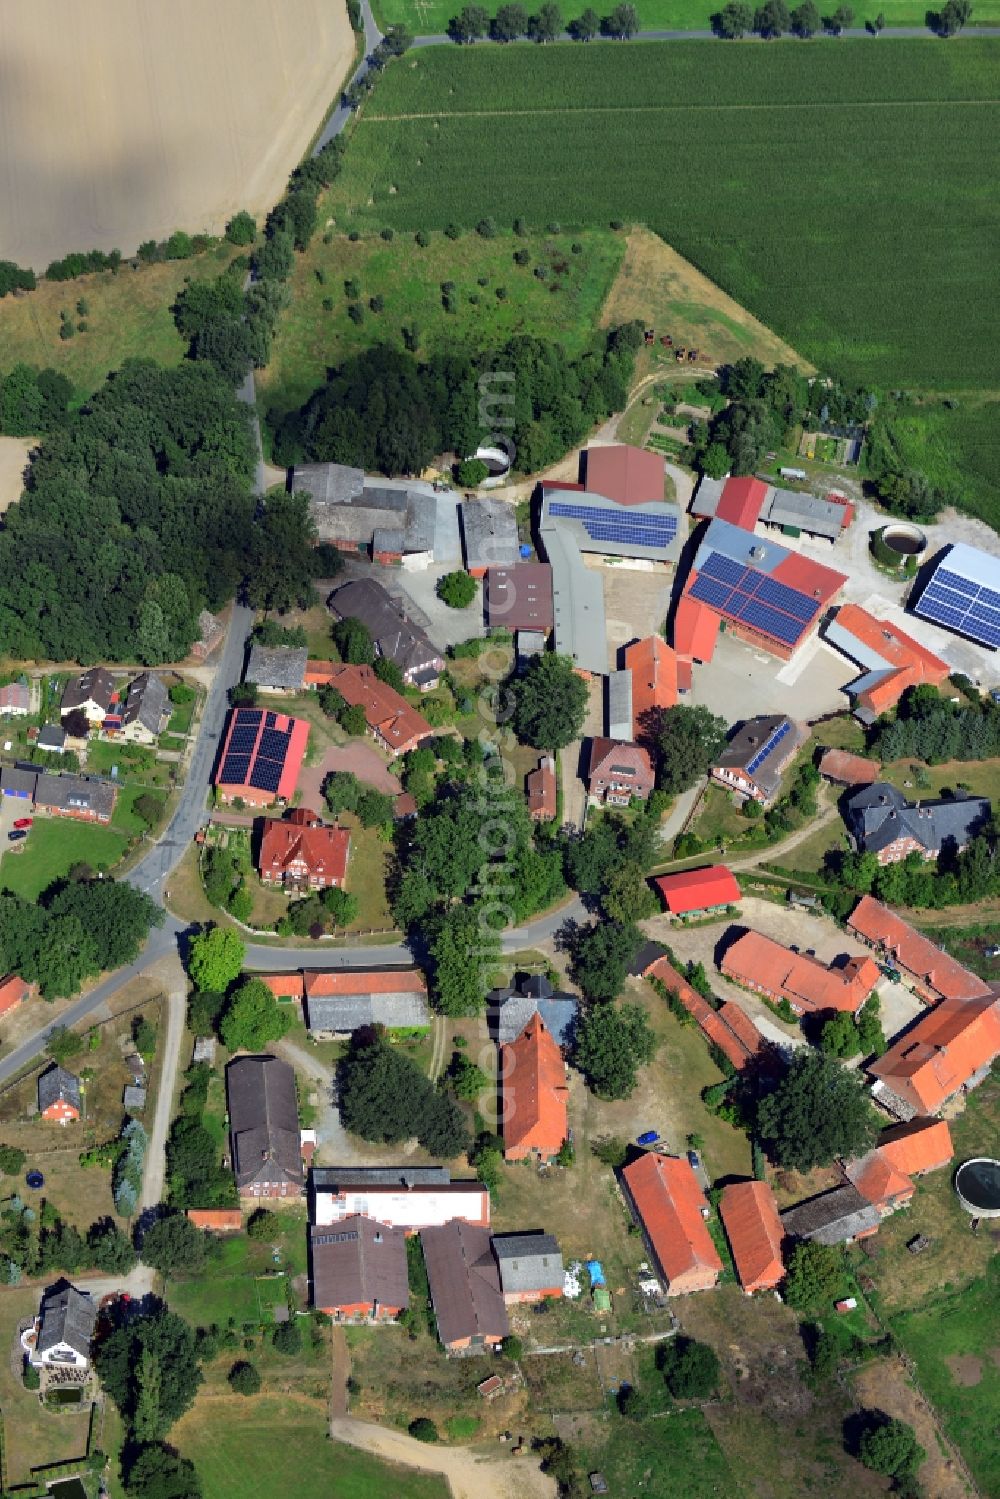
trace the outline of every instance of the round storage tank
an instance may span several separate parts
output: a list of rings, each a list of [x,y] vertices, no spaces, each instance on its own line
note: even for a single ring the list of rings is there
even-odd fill
[[[966,1211],[976,1218],[987,1218],[1000,1217],[1000,1162],[994,1158],[981,1157],[968,1160],[959,1167],[955,1177],[955,1187],[959,1200]]]

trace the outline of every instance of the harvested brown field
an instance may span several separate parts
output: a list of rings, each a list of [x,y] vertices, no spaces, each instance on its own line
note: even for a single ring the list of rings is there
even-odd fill
[[[336,96],[354,57],[354,36],[340,0],[182,0],[167,6],[156,0],[92,0],[87,6],[67,6],[60,0],[36,0],[5,8],[3,86],[0,92],[0,178],[4,183],[4,212],[0,220],[0,256],[38,269],[71,250],[118,248],[129,256],[143,239],[165,239],[174,229],[215,232],[241,207],[260,214],[273,203]]]
[[[655,330],[657,339],[669,334],[675,347],[695,348],[699,351],[698,367],[715,366],[750,354],[768,365],[784,363],[811,371],[813,367],[803,360],[793,349],[652,231],[642,227],[631,230],[622,267],[602,311],[602,325],[613,326],[636,318]],[[664,352],[670,369],[674,367],[668,351]]]

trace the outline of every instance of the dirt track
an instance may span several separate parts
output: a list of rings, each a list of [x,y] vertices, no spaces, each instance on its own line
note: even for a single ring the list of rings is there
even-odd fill
[[[3,57],[0,61],[0,168],[5,210],[0,217],[0,256],[39,268],[70,250],[118,248],[131,255],[144,238],[166,238],[174,229],[218,232],[234,211],[244,207],[259,214],[278,198],[288,173],[316,133],[354,58],[354,39],[342,0],[173,0],[89,0],[88,5],[67,5],[64,0],[14,0],[4,7]]]
[[[330,1435],[334,1439],[365,1450],[377,1456],[413,1468],[440,1473],[447,1479],[454,1499],[555,1499],[555,1481],[541,1473],[536,1461],[529,1457],[515,1459],[506,1453],[496,1458],[477,1454],[466,1448],[435,1446],[421,1443],[404,1433],[353,1418],[335,1416],[331,1422]]]
[[[0,436],[0,514],[20,498],[23,488],[23,477],[29,454],[37,439],[26,439],[4,436]]]

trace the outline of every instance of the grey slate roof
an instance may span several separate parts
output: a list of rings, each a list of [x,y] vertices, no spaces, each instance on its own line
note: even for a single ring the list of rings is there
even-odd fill
[[[37,1085],[39,1109],[42,1113],[55,1102],[64,1101],[73,1105],[78,1111],[82,1110],[82,1097],[79,1079],[61,1066],[55,1064],[39,1076]]]
[[[568,529],[553,521],[547,523],[543,520],[539,525],[538,536],[552,571],[554,643],[557,652],[570,656],[580,669],[595,674],[606,674],[608,667],[608,652],[603,580],[600,572],[587,568],[575,538]]]
[[[10,767],[4,766],[0,772],[0,789],[4,793],[10,795],[25,795],[33,800],[39,772],[26,770],[19,767]]]
[[[409,1297],[406,1241],[403,1229],[378,1223],[364,1215],[354,1214],[329,1227],[311,1225],[309,1233],[312,1266],[313,1306],[320,1308],[334,1308],[361,1304],[406,1309]]]
[[[536,1013],[540,1015],[546,1027],[560,1046],[566,1046],[571,1039],[578,1011],[578,1001],[573,995],[555,992],[544,974],[521,979],[519,986],[499,989],[492,992],[489,1001],[496,1028],[496,1038],[499,1045],[507,1045],[513,1042]]]
[[[242,1188],[257,1183],[263,1185],[300,1184],[304,1182],[294,1072],[287,1063],[269,1054],[239,1057],[227,1067],[226,1078],[232,1158],[237,1187]]]
[[[990,802],[987,798],[968,797],[918,803],[908,802],[900,790],[888,782],[877,781],[855,791],[846,801],[846,818],[849,828],[861,851],[879,852],[900,837],[911,837],[930,854],[937,854],[950,839],[961,849],[990,818]]]
[[[311,1185],[324,1190],[360,1186],[403,1187],[437,1185],[448,1185],[451,1181],[450,1169],[443,1166],[412,1166],[407,1164],[398,1166],[381,1166],[347,1167],[343,1166],[313,1167],[310,1174]]]
[[[329,600],[330,606],[340,618],[353,617],[362,621],[372,635],[380,654],[395,662],[405,676],[428,666],[442,666],[442,659],[439,652],[423,630],[409,619],[401,607],[375,579],[366,578],[344,584],[333,592]]]
[[[299,690],[303,687],[308,657],[307,647],[267,647],[255,641],[251,648],[244,680],[265,689]]]
[[[318,505],[331,504],[343,505],[361,494],[364,482],[364,473],[362,469],[331,463],[299,466],[294,469],[292,481],[292,493],[307,493]]]
[[[607,734],[609,738],[619,740],[632,740],[632,674],[630,669],[626,668],[609,673],[607,689]]]
[[[537,1231],[493,1236],[492,1245],[499,1269],[502,1288],[505,1294],[538,1291],[562,1287],[564,1275],[563,1259],[556,1239],[550,1234]]]
[[[509,1332],[509,1324],[500,1284],[499,1269],[491,1251],[489,1228],[453,1219],[448,1224],[423,1229],[420,1235],[440,1339],[446,1347],[470,1338],[474,1343],[487,1337],[502,1338]]]
[[[519,545],[515,510],[512,506],[499,500],[482,497],[464,501],[460,508],[466,564],[468,569],[491,567],[512,566],[518,561]]]
[[[67,735],[66,731],[59,725],[46,724],[40,729],[37,740],[38,749],[61,751],[65,746]]]
[[[81,1292],[65,1282],[60,1289],[45,1295],[40,1308],[40,1322],[36,1347],[39,1354],[49,1351],[60,1344],[66,1344],[83,1357],[89,1357],[98,1309],[89,1295]]]
[[[60,714],[64,715],[92,700],[105,710],[109,707],[115,691],[115,683],[109,671],[99,666],[94,666],[69,682],[64,690],[60,705]]]
[[[836,540],[844,528],[846,513],[845,507],[815,495],[781,488],[771,488],[763,507],[760,519],[772,525],[790,525],[813,534]]]
[[[845,1184],[798,1204],[780,1214],[783,1227],[792,1236],[828,1245],[843,1243],[879,1225],[881,1219],[877,1208],[866,1200],[853,1184]]]
[[[130,685],[122,717],[123,727],[138,720],[152,735],[158,735],[169,709],[168,692],[161,678],[150,672],[143,672],[135,678]]]
[[[791,729],[769,752],[763,761],[750,773],[755,783],[770,797],[779,789],[782,770],[804,739],[803,733],[794,722],[783,715],[767,715],[748,720],[740,726],[714,761],[713,767],[745,771],[769,736],[784,723],[791,723]]]
[[[715,516],[725,483],[726,479],[712,479],[706,475],[701,478],[692,502],[690,508],[692,514],[700,518],[711,518]]]
[[[310,1031],[327,1031],[340,1034],[351,1032],[362,1026],[379,1024],[391,1029],[404,1029],[429,1026],[430,1014],[425,996],[412,991],[372,992],[360,990],[354,994],[324,995],[309,996],[306,1003],[307,1027]]]
[[[35,801],[37,805],[65,811],[88,811],[105,820],[110,818],[114,809],[117,792],[115,785],[110,780],[74,773],[56,773],[43,771],[38,776],[35,794]]]
[[[126,1085],[123,1094],[123,1105],[127,1112],[140,1112],[145,1109],[147,1094],[146,1087],[137,1085]]]

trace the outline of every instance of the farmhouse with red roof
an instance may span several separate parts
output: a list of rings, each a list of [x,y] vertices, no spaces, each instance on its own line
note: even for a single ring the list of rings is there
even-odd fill
[[[263,826],[257,867],[263,882],[299,889],[321,889],[343,886],[346,878],[350,848],[350,833],[346,828],[325,825],[317,814],[307,809],[297,809],[284,820],[266,819]]]
[[[655,787],[655,774],[649,753],[645,748],[633,743],[596,736],[590,740],[587,775],[589,796],[593,803],[617,806],[628,806],[634,796],[644,801]]]
[[[972,999],[991,993],[989,985],[919,932],[888,907],[868,894],[860,899],[847,921],[848,927],[889,962],[903,970],[920,996],[932,1003],[940,999]]]
[[[631,678],[632,738],[638,742],[655,734],[656,721],[660,712],[676,705],[679,691],[678,662],[676,653],[660,635],[646,637],[626,647],[623,653],[623,665]]]
[[[884,1055],[868,1065],[868,1071],[876,1080],[872,1096],[895,1116],[906,1121],[917,1115],[933,1115],[954,1096],[981,1083],[1000,1052],[1000,999],[991,992],[977,999],[946,999],[923,1015]]]
[[[768,1183],[761,1181],[747,1181],[728,1184],[722,1192],[719,1209],[740,1283],[746,1293],[773,1289],[783,1280],[785,1272],[781,1251],[784,1234],[773,1191]]]
[[[219,800],[227,804],[239,799],[252,806],[264,807],[279,801],[289,802],[295,792],[309,734],[309,722],[259,708],[237,708],[230,712],[213,781]]]
[[[559,1152],[569,1133],[567,1107],[568,1091],[562,1051],[537,1012],[515,1041],[500,1050],[500,1076],[502,1084],[504,1156],[509,1161],[535,1157],[544,1161],[552,1160]]]
[[[841,605],[825,631],[825,639],[852,660],[865,668],[864,674],[846,687],[856,715],[865,722],[871,722],[881,714],[894,708],[908,687],[926,684],[938,686],[946,680],[951,669],[949,665],[891,622],[877,618],[855,603]]]
[[[622,1182],[626,1198],[640,1226],[649,1251],[665,1284],[669,1296],[714,1288],[723,1267],[705,1221],[709,1206],[690,1164],[684,1159],[647,1152],[623,1169]]]
[[[776,1002],[785,999],[797,1015],[827,1010],[855,1012],[872,992],[880,976],[877,964],[869,957],[851,957],[843,965],[829,966],[806,954],[795,952],[759,932],[749,930],[726,950],[720,965],[723,974],[750,989],[764,994]]]
[[[307,664],[305,686],[317,687],[327,685],[335,687],[349,705],[362,707],[367,726],[377,744],[393,756],[407,752],[435,733],[429,723],[394,689],[379,679],[371,666],[312,661]]]

